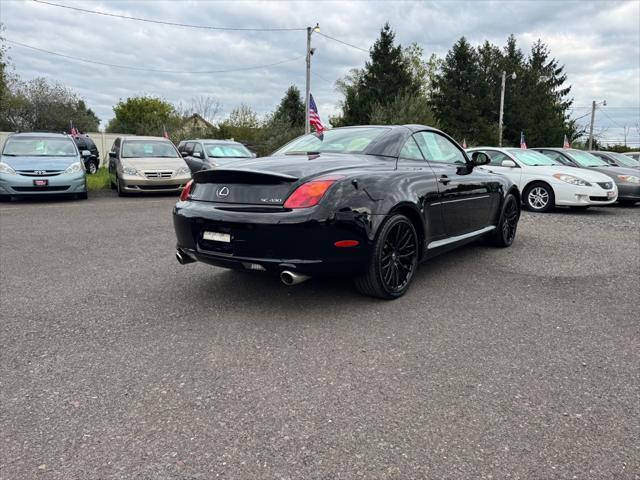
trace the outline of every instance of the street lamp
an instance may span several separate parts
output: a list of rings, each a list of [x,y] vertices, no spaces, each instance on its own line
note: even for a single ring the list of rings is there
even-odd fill
[[[501,148],[502,145],[503,129],[503,120],[504,102],[506,79],[506,72],[504,71],[502,72],[501,93],[500,99],[499,122],[499,139],[498,144]],[[516,80],[517,76],[514,71],[511,75],[511,80]]]
[[[309,134],[310,132],[309,112],[310,96],[310,84],[311,62],[311,57],[316,49],[311,49],[311,36],[313,32],[320,32],[320,28],[318,22],[315,27],[307,27],[307,41],[306,64],[306,84],[305,107],[305,134]]]
[[[588,147],[589,150],[592,150],[593,138],[593,132],[595,116],[595,111],[598,106],[606,106],[606,100],[603,101],[597,104],[595,100],[592,103],[591,120],[590,125],[590,129]]]

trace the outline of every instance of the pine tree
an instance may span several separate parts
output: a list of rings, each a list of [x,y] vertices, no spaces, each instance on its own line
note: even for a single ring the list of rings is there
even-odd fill
[[[273,115],[274,119],[290,127],[304,129],[305,115],[305,109],[299,89],[296,86],[292,85],[287,90],[279,105]]]

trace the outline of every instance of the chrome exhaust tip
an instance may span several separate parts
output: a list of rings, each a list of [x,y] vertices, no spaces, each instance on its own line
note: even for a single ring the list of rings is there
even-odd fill
[[[180,250],[178,248],[175,253],[176,258],[178,262],[182,265],[183,265],[195,262],[195,260]]]
[[[286,270],[281,272],[280,279],[282,283],[288,286],[291,286],[299,284],[309,279],[310,276],[299,274]]]

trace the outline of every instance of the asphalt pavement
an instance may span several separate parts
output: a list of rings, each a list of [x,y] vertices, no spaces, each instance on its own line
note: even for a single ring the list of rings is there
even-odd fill
[[[175,197],[119,198],[104,192],[87,200],[21,201],[0,204],[0,478],[5,479],[484,479],[640,479],[640,206],[596,208],[583,212],[523,213],[514,246],[503,250],[473,244],[423,264],[408,295],[391,303],[359,296],[347,280],[315,280],[290,288],[265,275],[227,271],[202,264],[179,265],[174,257],[175,240],[170,213]]]

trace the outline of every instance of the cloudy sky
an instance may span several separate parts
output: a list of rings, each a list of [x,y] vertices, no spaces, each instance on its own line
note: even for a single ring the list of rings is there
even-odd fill
[[[627,126],[627,143],[640,145],[640,1],[449,1],[262,1],[88,1],[46,0],[57,4],[114,14],[181,23],[219,27],[296,29],[319,23],[322,33],[352,45],[347,45],[314,33],[312,91],[324,119],[336,112],[341,98],[333,83],[353,68],[362,66],[384,22],[389,21],[401,44],[419,43],[427,56],[434,52],[442,57],[462,34],[476,45],[486,40],[502,46],[512,32],[525,52],[538,37],[550,46],[552,54],[565,65],[575,102],[573,116],[586,124],[592,100],[608,102],[596,113],[596,131],[606,140],[622,143]],[[274,109],[288,85],[295,84],[304,92],[306,33],[302,30],[259,31],[197,29],[155,24],[81,12],[26,0],[0,0],[0,20],[5,26],[5,38],[41,49],[109,64],[165,71],[155,72],[84,63],[10,44],[10,57],[17,73],[24,79],[45,76],[69,86],[83,96],[102,120],[102,127],[113,116],[112,107],[119,99],[142,94],[160,96],[171,102],[188,104],[192,96],[205,95],[219,99],[226,113],[243,101],[262,114]],[[226,73],[193,73],[256,67],[262,68]]]

